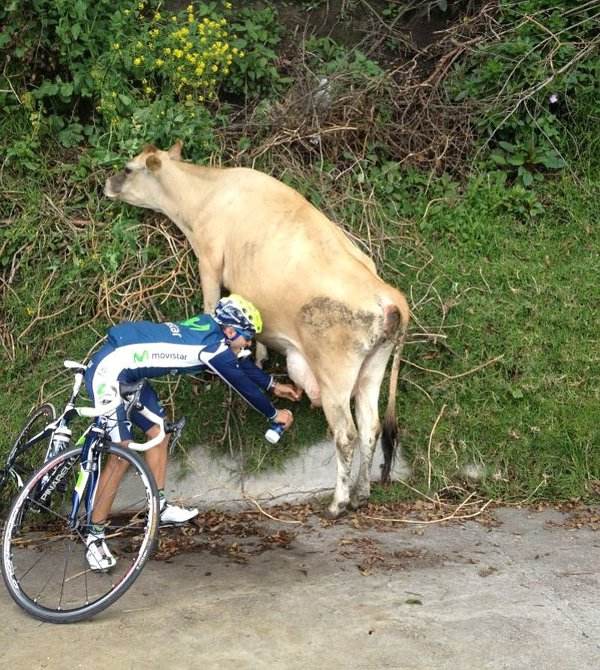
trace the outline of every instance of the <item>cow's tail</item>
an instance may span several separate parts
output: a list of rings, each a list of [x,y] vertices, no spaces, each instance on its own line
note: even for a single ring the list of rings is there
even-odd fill
[[[410,315],[408,306],[405,301],[397,307],[395,317],[397,326],[395,336],[396,342],[394,347],[389,386],[387,407],[385,412],[382,429],[381,442],[384,459],[381,472],[381,480],[383,484],[389,481],[394,454],[398,441],[398,427],[396,413],[396,397],[402,352],[406,336]],[[397,322],[399,316],[400,323]]]

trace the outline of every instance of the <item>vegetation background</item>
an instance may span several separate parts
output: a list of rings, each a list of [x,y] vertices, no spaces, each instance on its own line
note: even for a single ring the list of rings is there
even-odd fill
[[[123,319],[181,319],[201,310],[198,271],[191,250],[173,225],[156,214],[109,202],[102,194],[104,179],[149,141],[165,148],[181,137],[187,158],[203,164],[255,166],[296,187],[374,257],[382,275],[406,293],[415,314],[398,396],[403,448],[415,471],[414,487],[440,494],[477,487],[483,495],[510,500],[591,498],[600,492],[598,287],[600,235],[598,226],[600,81],[599,30],[600,0],[545,0],[213,2],[74,0],[8,0],[0,9],[3,66],[0,93],[0,361],[2,368],[0,454],[5,451],[30,409],[42,399],[64,404],[72,380],[61,368],[63,358],[85,359],[101,340],[108,325]],[[189,416],[188,445],[205,442],[216,450],[242,454],[248,470],[276,466],[326,433],[322,415],[302,404],[293,431],[275,448],[263,442],[263,422],[208,378],[160,382],[159,390],[169,406]],[[375,491],[377,499],[390,501],[414,493],[400,484]],[[283,374],[277,357],[268,366]]]

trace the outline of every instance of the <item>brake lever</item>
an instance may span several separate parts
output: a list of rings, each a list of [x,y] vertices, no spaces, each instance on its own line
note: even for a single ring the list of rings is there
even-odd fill
[[[184,429],[186,424],[187,418],[184,416],[175,422],[165,422],[165,434],[171,434],[172,436],[169,447],[169,455],[172,455]]]

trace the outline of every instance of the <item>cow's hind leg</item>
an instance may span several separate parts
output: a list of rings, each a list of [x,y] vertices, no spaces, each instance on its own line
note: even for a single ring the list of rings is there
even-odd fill
[[[351,472],[353,456],[357,441],[357,432],[350,408],[350,392],[340,393],[339,389],[335,392],[329,392],[328,388],[322,387],[322,403],[329,425],[332,430],[336,447],[337,467],[337,477],[334,497],[325,514],[330,518],[335,518],[345,511],[348,506],[350,498],[350,490]]]
[[[370,494],[370,474],[374,452],[381,429],[378,412],[378,404],[380,391],[389,358],[393,347],[392,343],[386,342],[381,344],[366,358],[360,371],[355,391],[355,411],[358,428],[358,433],[360,452],[360,465],[358,470],[356,483],[352,486],[351,501],[351,506],[355,509],[368,501]]]

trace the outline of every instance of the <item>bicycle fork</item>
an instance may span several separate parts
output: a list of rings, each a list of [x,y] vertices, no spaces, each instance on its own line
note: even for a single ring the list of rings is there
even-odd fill
[[[99,479],[99,456],[96,447],[104,433],[103,429],[93,425],[89,432],[81,438],[84,442],[82,449],[79,471],[76,483],[72,494],[71,509],[68,518],[69,527],[74,530],[79,527],[79,510],[83,500],[85,504],[86,514],[85,526],[90,524],[93,507],[93,503]]]

